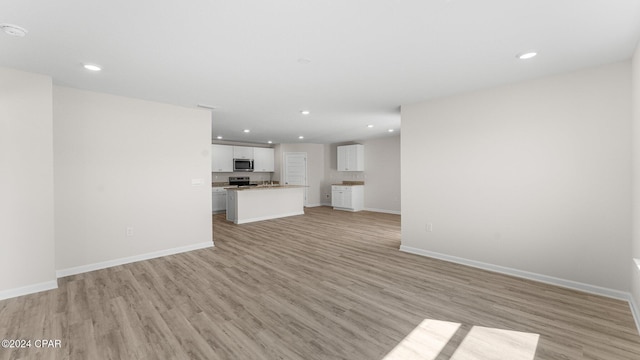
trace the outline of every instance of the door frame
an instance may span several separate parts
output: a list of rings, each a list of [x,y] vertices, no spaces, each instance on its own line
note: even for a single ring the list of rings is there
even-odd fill
[[[287,170],[288,166],[287,161],[287,155],[303,155],[305,160],[304,181],[305,182],[304,186],[306,186],[303,191],[304,195],[304,206],[308,206],[308,157],[307,152],[283,152],[282,161],[283,165],[281,171],[281,177],[285,185],[287,184]]]

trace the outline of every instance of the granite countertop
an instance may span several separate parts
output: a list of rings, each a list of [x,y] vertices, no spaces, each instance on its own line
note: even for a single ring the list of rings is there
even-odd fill
[[[333,187],[333,185],[338,186],[362,186],[364,185],[364,181],[343,181],[342,183],[336,184],[332,184]]]
[[[228,182],[212,182],[212,187],[217,187],[234,188],[238,186],[236,185],[231,185],[230,186]],[[264,181],[258,181],[256,182],[251,182],[251,184],[254,184],[258,186],[265,186],[269,185],[262,182]],[[272,186],[279,186],[279,181],[272,181]]]
[[[275,184],[273,185],[266,185],[250,186],[228,187],[227,190],[243,191],[266,190],[283,189],[300,188],[304,188],[309,186],[297,185],[283,185]]]

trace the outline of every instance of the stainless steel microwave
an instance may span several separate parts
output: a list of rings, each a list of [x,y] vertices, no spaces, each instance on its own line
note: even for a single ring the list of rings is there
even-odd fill
[[[250,172],[254,171],[254,161],[250,159],[233,159],[233,171],[236,172]]]

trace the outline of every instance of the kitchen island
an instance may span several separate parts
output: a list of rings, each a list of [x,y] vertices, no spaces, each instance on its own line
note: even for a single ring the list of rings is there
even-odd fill
[[[236,224],[240,224],[304,214],[304,192],[305,186],[287,185],[274,185],[272,186],[257,186],[247,187],[243,186],[227,189],[227,207],[226,214],[228,221],[232,221]]]

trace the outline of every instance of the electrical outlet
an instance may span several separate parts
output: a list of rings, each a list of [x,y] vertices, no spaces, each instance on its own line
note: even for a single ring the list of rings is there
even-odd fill
[[[326,199],[329,199],[330,197],[330,195],[329,194],[325,194]]]
[[[132,237],[134,235],[134,231],[133,227],[129,226],[127,227],[126,228],[126,236],[128,237]]]
[[[431,223],[427,223],[425,227],[425,230],[428,232],[432,232],[433,230],[433,224]]]

